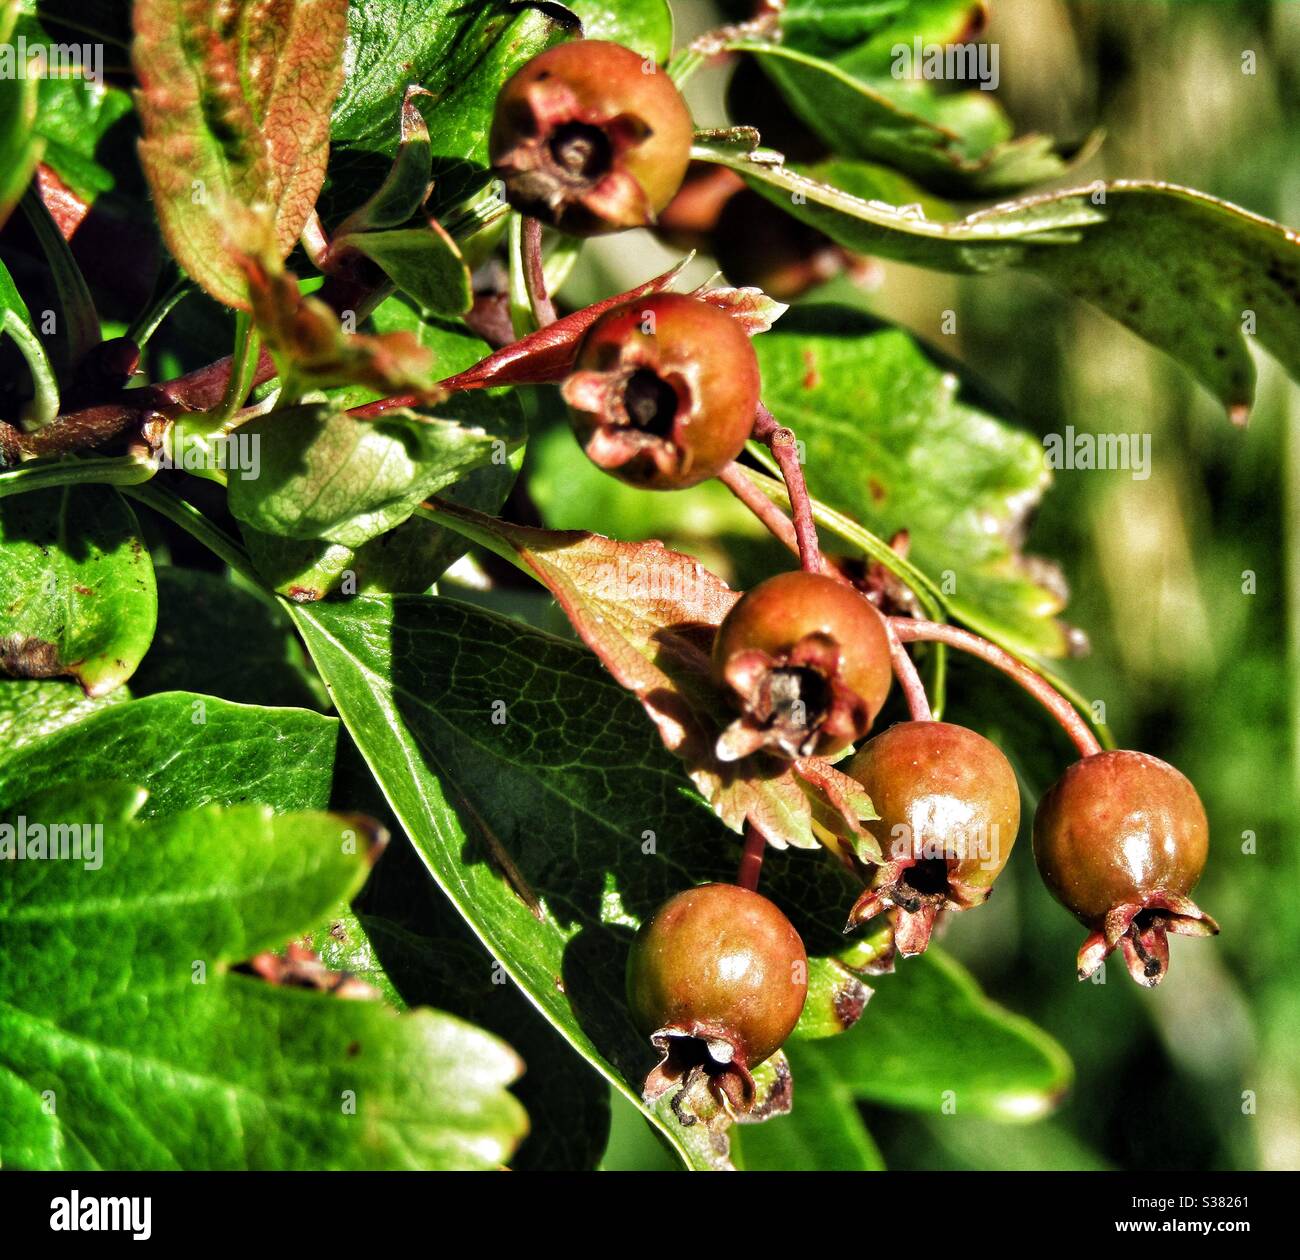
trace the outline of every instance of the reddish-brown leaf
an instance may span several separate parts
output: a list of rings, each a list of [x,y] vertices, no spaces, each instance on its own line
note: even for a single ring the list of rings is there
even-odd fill
[[[739,832],[748,820],[775,846],[815,847],[826,831],[850,837],[860,855],[879,854],[860,821],[876,816],[860,786],[820,758],[788,763],[761,756],[724,764],[713,755],[716,737],[730,719],[722,696],[711,680],[710,654],[714,631],[739,596],[694,558],[666,549],[661,542],[624,543],[582,531],[551,531],[514,525],[441,500],[434,504],[437,519],[528,571],[552,592],[583,641],[596,653],[617,681],[636,695],[657,726],[665,745],[683,760],[696,787],[728,826]]]
[[[230,253],[226,228],[231,215],[240,209],[265,208],[272,216],[279,258],[286,258],[305,226],[325,178],[331,109],[341,85],[348,0],[136,0],[133,63],[141,86],[137,97],[143,130],[140,153],[168,248],[189,274],[212,296],[229,305],[249,309],[243,274]]]

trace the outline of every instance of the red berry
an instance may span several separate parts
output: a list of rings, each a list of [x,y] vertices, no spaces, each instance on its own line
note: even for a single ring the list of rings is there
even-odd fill
[[[784,914],[767,898],[736,885],[709,884],[674,895],[643,925],[631,949],[627,966],[627,995],[632,1019],[663,1057],[646,1079],[645,1097],[650,1102],[680,1081],[689,1099],[701,1085],[732,1111],[743,1114],[753,1106],[755,1091],[752,1070],[778,1050],[799,1020],[807,993],[807,959],[801,938]]]
[[[688,108],[669,76],[629,48],[603,41],[583,40],[559,45],[533,58],[504,85],[497,100],[489,142],[492,165],[504,180],[507,198],[513,206],[568,233],[584,236],[649,225],[679,190],[689,161],[694,126]]]
[[[833,755],[866,734],[885,700],[892,680],[889,644],[884,621],[866,598],[846,584],[829,577],[794,570],[766,580],[744,595],[733,607],[718,629],[713,656],[714,676],[742,713],[718,740],[717,756],[732,762],[762,749],[789,758]]]
[[[648,489],[681,489],[713,477],[739,454],[750,434],[759,398],[759,371],[755,353],[741,324],[720,308],[696,298],[674,294],[657,294],[629,302],[605,313],[584,336],[573,372],[562,388],[575,432],[589,459],[629,484]]]
[[[897,909],[895,943],[904,956],[924,951],[937,914],[942,910],[964,910],[985,902],[1014,845],[1020,821],[1020,799],[1015,773],[1001,750],[978,733],[957,725],[934,721],[914,721],[897,724],[870,740],[850,761],[846,772],[864,786],[880,819],[865,823],[886,856],[871,885],[854,906],[849,921],[851,928],[890,908]]]
[[[1151,755],[1123,750],[1104,752],[1076,761],[1041,799],[1035,816],[1033,846],[1038,867],[1049,891],[1092,932],[1079,953],[1079,978],[1090,976],[1117,944],[1121,946],[1131,976],[1147,988],[1159,983],[1168,968],[1167,932],[1200,936],[1216,934],[1219,926],[1188,897],[1204,869],[1209,841],[1207,817],[1194,787],[1178,770]]]

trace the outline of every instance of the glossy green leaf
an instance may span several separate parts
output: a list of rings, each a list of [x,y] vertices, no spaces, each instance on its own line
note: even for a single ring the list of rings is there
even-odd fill
[[[741,1162],[745,1171],[882,1171],[884,1160],[862,1121],[850,1090],[823,1058],[820,1047],[802,1044],[786,1047],[796,1085],[793,1111],[757,1126],[747,1126],[738,1133]]]
[[[201,287],[222,303],[248,309],[247,283],[228,240],[241,210],[255,208],[269,215],[280,259],[286,257],[302,232],[324,181],[328,153],[330,110],[342,81],[347,0],[287,0],[270,8],[247,0],[216,7],[203,0],[136,0],[133,11],[136,36],[132,57],[140,87],[138,100],[144,137],[139,148],[162,230],[172,255]]]
[[[126,690],[121,688],[103,697],[88,697],[80,687],[71,682],[2,680],[0,684],[0,755],[8,756],[27,744],[51,734],[108,706],[129,701]]]
[[[155,628],[157,605],[153,565],[142,543],[134,514],[116,491],[106,487],[82,486],[0,498],[0,671],[14,677],[39,678],[71,676],[92,696],[107,693],[128,679],[147,650]]]
[[[229,510],[243,523],[263,532],[308,540],[321,539],[354,549],[407,520],[420,502],[472,470],[494,462],[505,465],[509,451],[523,440],[514,415],[487,396],[462,395],[439,407],[446,415],[434,418],[396,409],[375,420],[360,420],[329,405],[311,404],[272,413],[249,422],[241,431],[261,443],[260,471],[257,477],[230,481]]]
[[[39,785],[43,788],[86,781],[119,779],[143,786],[150,794],[142,813],[148,816],[174,813],[213,803],[227,806],[255,802],[286,811],[323,808],[328,804],[338,730],[337,720],[303,709],[250,707],[181,691],[82,710],[65,694],[73,684],[43,683],[44,694],[37,696],[0,692],[0,712],[11,708],[17,739],[0,745],[0,809],[13,804]],[[0,683],[0,689],[32,685]]]
[[[887,539],[902,529],[908,531],[910,559],[944,588],[950,610],[967,623],[992,629],[1025,650],[1061,655],[1066,648],[1064,630],[1054,617],[1062,608],[1061,596],[1038,582],[1018,551],[1025,524],[1051,478],[1041,443],[960,398],[958,378],[933,363],[905,331],[884,328],[856,312],[832,306],[793,311],[775,330],[755,341],[763,374],[765,403],[782,422],[792,427],[805,447],[805,472],[812,495]]]
[[[351,233],[399,228],[410,221],[424,203],[429,193],[432,169],[432,153],[428,126],[414,102],[423,90],[410,84],[402,101],[399,126],[400,142],[391,167],[378,188],[339,228],[335,236],[335,242]]]
[[[399,1009],[422,1003],[454,1014],[504,1038],[524,1058],[526,1073],[513,1090],[530,1116],[530,1131],[511,1161],[512,1169],[582,1170],[596,1166],[605,1148],[610,1124],[610,1092],[607,1082],[579,1056],[509,979],[431,877],[413,846],[406,839],[355,744],[345,734],[340,742],[331,807],[335,812],[360,812],[380,820],[397,838],[387,848],[351,909],[333,918],[311,937],[322,958],[378,987]]]
[[[134,695],[143,696],[165,691],[188,690],[240,703],[326,709],[329,703],[322,686],[307,662],[290,622],[279,604],[225,577],[201,571],[164,566],[156,571],[159,600],[158,626],[151,645],[130,683]]]
[[[980,25],[986,7],[982,0],[896,0],[883,4],[865,4],[858,0],[784,0],[776,23],[783,43],[804,52],[830,59],[845,59],[858,73],[879,74],[887,71],[899,43],[909,44],[918,35],[925,42],[944,43],[957,40]]]
[[[27,858],[13,862],[0,911],[7,948],[0,955],[0,1086],[8,1104],[0,1112],[0,1157],[7,1167],[56,1169],[485,1168],[503,1163],[527,1124],[520,1105],[504,1091],[521,1066],[507,1045],[453,1018],[424,1011],[401,1017],[382,1005],[275,987],[227,971],[227,965],[278,944],[358,888],[366,876],[371,840],[356,819],[326,814],[276,814],[265,806],[209,807],[150,821],[136,820],[145,792],[116,785],[66,786],[13,806],[0,841],[33,843],[35,827],[77,826],[81,861]]]
[[[1023,1122],[1043,1115],[1056,1105],[1072,1081],[1072,1067],[1064,1050],[1040,1028],[987,1000],[970,974],[941,951],[932,948],[923,955],[900,961],[894,974],[873,979],[875,993],[865,1015],[849,1034],[816,1044],[825,1066],[855,1097],[886,1105],[934,1113],[983,1116]]]
[[[435,201],[440,207],[482,183],[487,164],[487,136],[496,97],[504,81],[534,55],[571,34],[574,26],[557,15],[564,11],[497,0],[465,5],[462,0],[372,0],[348,6],[347,78],[335,106],[332,126],[331,203],[344,213],[354,210],[383,178],[401,141],[397,119],[408,86],[416,83],[433,95],[416,99],[428,124],[434,161]]]
[[[620,43],[660,63],[666,62],[672,50],[673,36],[673,16],[667,0],[564,0],[564,6],[580,20],[583,37]]]
[[[626,950],[638,921],[674,891],[703,880],[732,877],[740,846],[689,790],[679,765],[663,748],[637,703],[581,648],[449,600],[359,597],[346,603],[295,607],[294,616],[343,717],[400,822],[436,880],[503,968],[574,1048],[634,1102],[654,1056],[628,1020],[622,998]],[[820,854],[771,852],[764,869],[765,885],[790,915],[814,955],[843,948],[838,927],[855,886],[842,869]],[[674,1122],[666,1104],[646,1114],[687,1163],[711,1168],[718,1157],[701,1125],[687,1130]]]
[[[772,201],[852,249],[943,271],[978,274],[1010,268],[1025,270],[1094,305],[1176,359],[1242,422],[1253,400],[1255,375],[1241,313],[1255,312],[1258,339],[1294,378],[1300,376],[1300,239],[1294,231],[1211,196],[1167,183],[1120,181],[1022,198],[949,222],[933,222],[918,211],[863,200],[777,164],[719,146],[696,145],[696,157],[729,165]]]

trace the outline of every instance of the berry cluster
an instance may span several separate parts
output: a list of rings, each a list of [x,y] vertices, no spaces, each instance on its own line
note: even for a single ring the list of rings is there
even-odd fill
[[[977,732],[934,718],[904,643],[930,639],[974,652],[1019,681],[1066,727],[1082,755],[1039,803],[1033,826],[1034,859],[1049,889],[1090,931],[1077,959],[1080,977],[1090,975],[1117,946],[1138,983],[1155,986],[1168,968],[1168,932],[1207,936],[1218,928],[1189,898],[1208,856],[1207,819],[1193,786],[1174,768],[1141,752],[1103,751],[1076,711],[1037,674],[967,631],[880,612],[880,597],[821,554],[791,436],[761,407],[759,366],[746,330],[723,303],[658,291],[606,309],[585,331],[561,383],[575,435],[593,463],[632,486],[673,491],[719,476],[799,555],[802,568],[764,580],[736,602],[715,632],[711,670],[719,697],[735,716],[717,732],[714,756],[740,774],[765,775],[773,765],[840,755],[868,736],[897,677],[913,715],[857,747],[845,770],[868,794],[877,817],[865,824],[883,854],[877,865],[840,851],[865,882],[845,930],[887,914],[900,956],[922,953],[941,914],[968,910],[986,901],[1017,840],[1021,810],[1017,777],[1003,752]],[[624,47],[591,41],[560,46],[536,58],[507,83],[498,100],[491,142],[493,161],[514,207],[562,232],[586,235],[655,224],[671,236],[716,220],[717,189],[687,177],[691,140],[690,114],[670,79]],[[631,1016],[661,1057],[645,1083],[649,1100],[680,1084],[674,1105],[685,1119],[712,1101],[734,1116],[755,1104],[754,1069],[777,1052],[800,1018],[807,992],[807,962],[801,938],[784,913],[754,890],[759,871],[750,836],[738,885],[710,884],[681,892],[660,907],[639,931],[627,964]],[[734,472],[749,439],[767,442],[785,477],[793,520],[757,507]],[[724,177],[728,213],[748,228],[758,221],[751,201]],[[775,283],[789,293],[800,287],[788,269]],[[804,263],[824,244],[808,238],[802,244]],[[766,253],[782,267],[788,262],[775,245]]]

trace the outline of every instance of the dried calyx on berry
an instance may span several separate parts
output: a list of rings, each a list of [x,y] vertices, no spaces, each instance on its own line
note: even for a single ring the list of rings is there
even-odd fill
[[[978,733],[957,725],[935,721],[912,721],[895,725],[869,741],[851,760],[846,772],[864,786],[880,819],[864,823],[876,838],[886,859],[850,913],[847,931],[886,910],[895,910],[895,943],[899,953],[909,957],[925,950],[939,912],[966,910],[986,900],[1014,845],[1020,821],[1020,798],[1015,773],[1001,750]]]
[[[715,751],[720,760],[731,762],[762,750],[787,758],[831,755],[847,747],[867,732],[887,697],[892,678],[888,637],[883,619],[863,596],[845,583],[818,574],[796,571],[775,576],[753,588],[737,602],[717,630],[713,658],[714,676],[741,714],[720,736]]]
[[[752,430],[761,384],[756,355],[741,324],[719,307],[686,295],[656,294],[608,310],[587,332],[577,355],[575,371],[561,386],[574,430],[589,459],[627,483],[649,489],[681,489],[713,477],[739,454]]]
[[[662,1057],[646,1078],[644,1096],[651,1103],[677,1084],[682,1089],[672,1102],[678,1117],[687,1124],[721,1106],[733,1116],[748,1114],[756,1100],[752,1070],[777,1051],[800,1019],[807,993],[807,958],[800,936],[784,914],[767,898],[736,885],[708,884],[679,893],[664,903],[641,929],[630,951],[627,968],[627,995],[632,1019]]]
[[[630,49],[606,41],[582,40],[557,46],[532,59],[505,84],[497,100],[489,142],[492,167],[503,180],[508,201],[518,209],[573,235],[589,235],[651,225],[681,185],[689,162],[693,125],[685,102],[667,74]]]
[[[1148,754],[1123,750],[1098,753],[1075,762],[1040,801],[1034,821],[1033,848],[1039,871],[1052,894],[1092,932],[1077,955],[1080,979],[1090,976],[1117,945],[1121,947],[1129,972],[1138,983],[1150,988],[1159,983],[1169,967],[1168,932],[1202,937],[1218,933],[1218,925],[1188,897],[1202,873],[1208,852],[1208,822],[1195,787],[1175,768]]]

